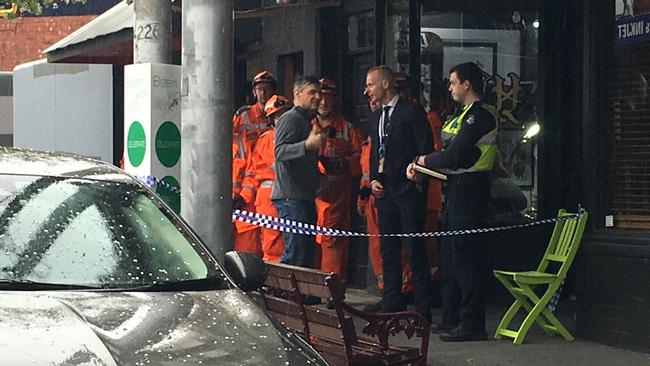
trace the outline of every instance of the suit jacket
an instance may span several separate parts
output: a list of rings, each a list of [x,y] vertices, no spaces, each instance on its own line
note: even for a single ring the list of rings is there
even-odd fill
[[[383,174],[378,174],[379,121],[383,112],[381,108],[369,115],[369,126],[371,142],[370,167],[370,179],[380,181],[386,191],[386,198],[395,198],[414,191],[418,185],[406,178],[406,169],[416,156],[430,154],[433,150],[433,139],[425,110],[419,104],[399,98],[390,118],[390,124],[385,144],[385,157]]]

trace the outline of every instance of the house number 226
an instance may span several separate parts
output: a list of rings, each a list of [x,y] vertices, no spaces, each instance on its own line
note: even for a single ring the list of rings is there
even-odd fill
[[[160,37],[159,30],[159,23],[150,23],[146,24],[137,26],[136,37],[137,40],[146,39],[156,39]]]

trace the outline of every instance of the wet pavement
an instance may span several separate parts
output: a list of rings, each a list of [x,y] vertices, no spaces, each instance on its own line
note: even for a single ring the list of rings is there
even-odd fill
[[[650,354],[646,354],[600,344],[580,339],[570,342],[558,336],[548,336],[536,325],[532,326],[523,345],[514,345],[511,340],[505,339],[497,340],[493,338],[493,333],[505,310],[505,306],[490,306],[487,310],[487,320],[488,340],[480,342],[467,342],[453,343],[440,341],[437,335],[432,334],[429,346],[428,361],[427,366],[545,366],[551,365],[560,366],[568,365],[573,366],[608,366],[612,365],[635,366],[650,365]],[[349,288],[346,293],[346,302],[353,306],[361,308],[366,305],[377,302],[379,297],[368,294],[366,290]],[[559,318],[571,333],[575,336],[575,328],[569,305],[560,303],[557,313]],[[439,318],[440,309],[434,309],[433,314],[434,323]]]

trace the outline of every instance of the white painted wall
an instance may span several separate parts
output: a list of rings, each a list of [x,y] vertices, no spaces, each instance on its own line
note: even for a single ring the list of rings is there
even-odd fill
[[[14,70],[13,90],[14,94],[14,146],[41,150],[69,152],[113,162],[113,80],[112,65],[62,64],[48,64],[44,59],[17,66]]]

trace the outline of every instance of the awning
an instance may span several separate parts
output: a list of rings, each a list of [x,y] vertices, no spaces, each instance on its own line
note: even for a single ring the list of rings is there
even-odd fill
[[[131,64],[133,57],[133,36],[134,14],[133,2],[129,0],[124,0],[80,28],[44,50],[49,62],[88,63],[121,64]],[[291,9],[332,7],[340,5],[341,0],[300,0],[294,3],[264,7],[235,12],[235,19],[243,19],[260,17]],[[172,50],[180,50],[180,29],[172,35]],[[180,2],[175,8],[175,12],[179,11]]]
[[[126,1],[122,1],[110,9],[83,26],[49,47],[42,52],[48,54],[67,47],[76,44],[94,39],[98,37],[118,32],[124,29],[133,28],[134,18],[133,2],[128,5]]]

